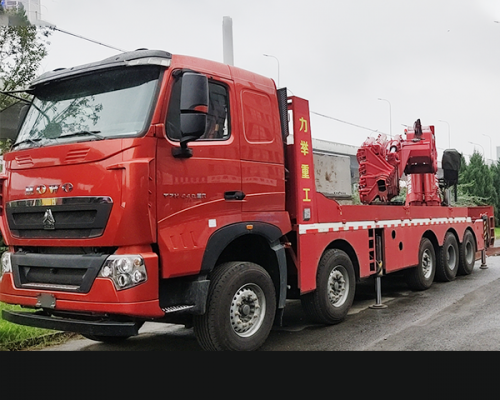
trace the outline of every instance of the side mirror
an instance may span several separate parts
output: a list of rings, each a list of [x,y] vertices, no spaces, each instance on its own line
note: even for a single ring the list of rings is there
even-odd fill
[[[181,137],[180,139],[181,149],[174,149],[174,157],[185,158],[193,156],[191,150],[187,148],[187,143],[198,139],[206,132],[209,100],[209,91],[208,78],[204,75],[191,72],[186,72],[182,77],[181,93],[180,100],[180,123]]]

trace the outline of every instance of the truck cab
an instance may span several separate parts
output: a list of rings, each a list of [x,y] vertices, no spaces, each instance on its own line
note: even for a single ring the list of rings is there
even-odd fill
[[[39,312],[3,315],[13,322],[64,330],[72,330],[94,338],[127,337],[136,333],[145,320],[190,321],[192,317],[205,314],[211,273],[217,265],[242,259],[264,265],[264,271],[274,277],[272,288],[278,295],[278,303],[284,306],[285,295],[284,248],[279,239],[290,229],[290,220],[285,208],[285,176],[284,151],[276,88],[272,80],[223,64],[160,51],[138,50],[91,64],[49,72],[36,79],[26,91],[33,96],[30,106],[11,151],[5,154],[6,173],[2,177],[2,234],[9,249],[2,257],[3,272],[0,284],[0,301],[37,309]]]

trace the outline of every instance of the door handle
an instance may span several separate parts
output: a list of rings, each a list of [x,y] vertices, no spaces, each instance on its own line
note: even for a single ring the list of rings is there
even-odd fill
[[[224,197],[226,201],[234,200],[239,201],[244,200],[245,196],[246,197],[245,193],[244,193],[240,191],[233,191],[229,192],[225,192]]]

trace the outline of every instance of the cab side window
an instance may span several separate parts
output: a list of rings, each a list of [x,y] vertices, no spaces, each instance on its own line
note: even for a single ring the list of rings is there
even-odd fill
[[[225,139],[229,137],[229,129],[228,96],[226,88],[224,86],[210,82],[209,85],[209,107],[207,121],[207,129],[205,133],[200,139]]]
[[[225,86],[210,80],[209,85],[209,105],[207,119],[207,128],[204,134],[199,140],[227,140],[230,136],[230,126],[229,109],[228,92]],[[175,81],[171,96],[169,109],[167,115],[166,128],[168,138],[174,140],[180,140],[181,136],[180,127],[180,102],[181,78]]]

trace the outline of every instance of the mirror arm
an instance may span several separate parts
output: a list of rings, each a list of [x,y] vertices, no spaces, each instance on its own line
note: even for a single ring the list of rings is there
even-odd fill
[[[22,98],[23,97],[17,96],[15,95],[10,92],[8,92],[0,91],[0,94],[5,95],[9,97],[13,98],[19,101],[23,102],[27,104],[31,104],[31,102],[26,99]],[[16,91],[15,93],[17,93]]]
[[[172,156],[175,158],[190,158],[193,156],[193,152],[191,148],[188,148],[187,143],[188,142],[181,142],[179,147],[173,147],[172,150]]]

